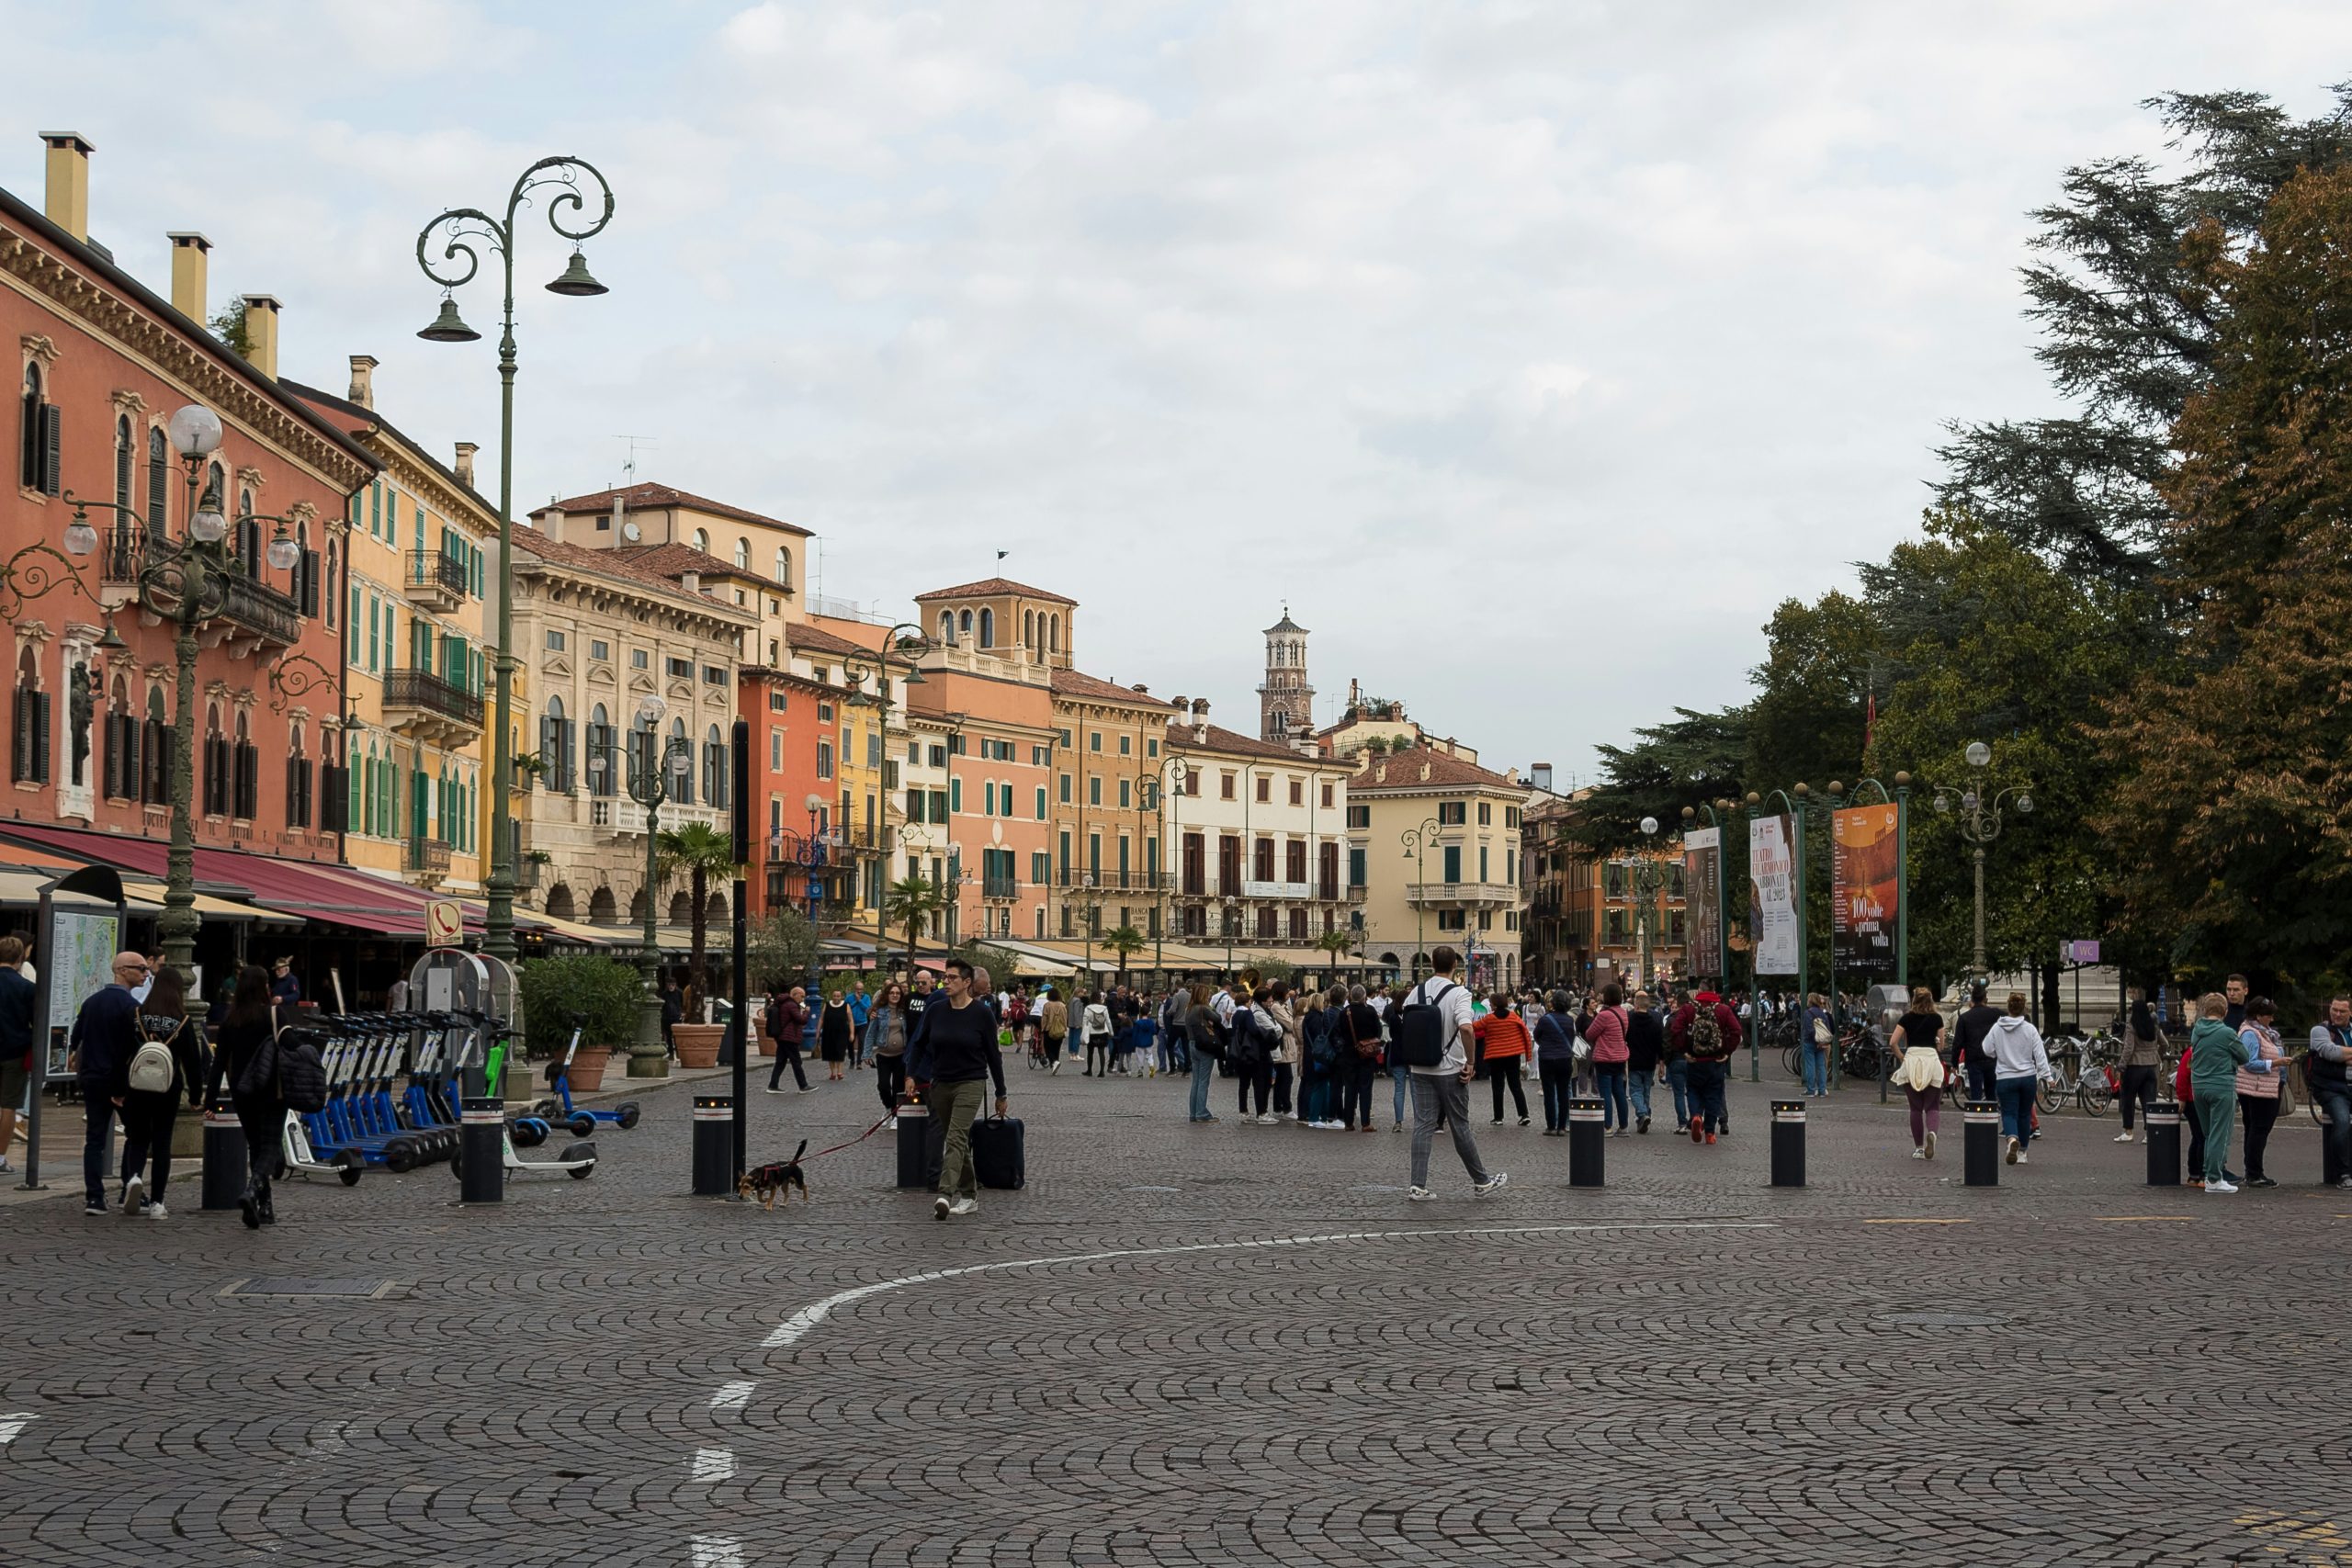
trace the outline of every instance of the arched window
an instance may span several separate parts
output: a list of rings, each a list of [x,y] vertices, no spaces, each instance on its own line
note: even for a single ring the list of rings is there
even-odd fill
[[[716,723],[708,726],[703,748],[703,790],[705,802],[715,807],[725,808],[729,803],[729,774],[728,750]]]
[[[116,427],[115,465],[115,499],[118,508],[112,531],[119,533],[131,525],[129,514],[134,510],[133,481],[135,452],[132,423],[127,413],[119,415]]]
[[[958,619],[958,631],[961,636],[969,637],[974,631],[973,614],[968,608],[960,613]]]
[[[147,443],[147,487],[146,507],[147,524],[151,536],[160,538],[164,536],[167,519],[167,505],[170,484],[170,462],[168,443],[162,427],[151,427]]]
[[[25,372],[21,408],[20,442],[20,484],[28,489],[40,489],[46,468],[43,434],[44,419],[43,384],[40,366],[28,364]]]
[[[774,575],[774,581],[787,590],[791,587],[791,555],[788,547],[780,546],[776,549]]]
[[[1023,648],[1034,650],[1035,647],[1035,612],[1024,610],[1023,620],[1023,634],[1022,640]]]
[[[993,612],[990,608],[984,607],[979,611],[978,627],[978,646],[982,649],[991,649],[994,645]]]
[[[258,580],[262,576],[264,561],[262,525],[254,515],[254,497],[250,489],[240,489],[235,523],[235,552],[248,577]]]
[[[164,699],[160,686],[150,688],[141,738],[134,762],[139,774],[139,798],[147,806],[168,806],[175,747],[174,726],[167,720]]]
[[[201,793],[204,814],[220,817],[226,814],[229,796],[229,773],[232,761],[226,738],[222,733],[220,707],[217,703],[208,705],[202,750],[204,768]]]
[[[289,754],[287,766],[286,810],[288,829],[307,829],[311,825],[312,795],[312,764],[305,753],[305,732],[303,724],[298,720],[289,724],[288,736]]]
[[[256,818],[258,803],[258,749],[251,739],[249,716],[241,709],[235,718],[235,737],[232,756],[232,816],[238,820],[250,821]]]
[[[586,765],[590,794],[599,797],[611,797],[616,794],[618,784],[618,761],[615,754],[615,739],[606,707],[601,703],[593,705],[588,727]]]
[[[740,570],[749,571],[750,563],[750,546],[748,538],[738,537],[734,552],[734,565]]]
[[[707,529],[695,529],[691,537],[691,546],[698,551],[707,553],[709,543],[709,536]]]
[[[939,617],[939,635],[943,643],[953,645],[956,641],[955,619],[952,613],[943,609]]]
[[[330,539],[324,557],[324,581],[322,588],[322,596],[325,622],[329,629],[335,629],[338,624],[338,610],[340,599],[337,545]]]
[[[589,919],[593,923],[610,924],[615,920],[616,914],[616,899],[609,886],[600,886],[592,891],[589,905]]]
[[[40,689],[38,660],[34,650],[28,646],[20,654],[13,712],[15,729],[11,773],[15,782],[35,784],[50,783],[51,750],[51,695]]]
[[[1060,648],[1061,617],[1057,613],[1048,617],[1048,651],[1058,652]]]
[[[549,694],[540,723],[539,746],[543,768],[541,776],[547,787],[559,794],[571,794],[574,786],[574,729],[560,694]]]
[[[694,805],[694,775],[691,766],[682,773],[673,770],[670,759],[673,755],[691,756],[690,744],[683,718],[673,717],[669,732],[670,743],[664,750],[661,763],[669,773],[674,799],[681,805]]]
[[[690,893],[682,889],[673,893],[668,908],[667,923],[674,927],[682,927],[690,923],[693,917],[693,906]]]

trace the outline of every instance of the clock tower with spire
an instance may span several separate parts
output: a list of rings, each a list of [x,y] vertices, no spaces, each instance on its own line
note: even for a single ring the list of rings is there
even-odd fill
[[[1306,663],[1306,629],[1295,624],[1285,604],[1280,621],[1265,630],[1266,663],[1264,679],[1260,686],[1262,741],[1295,747],[1307,741],[1313,734],[1312,710],[1313,688],[1308,681]]]

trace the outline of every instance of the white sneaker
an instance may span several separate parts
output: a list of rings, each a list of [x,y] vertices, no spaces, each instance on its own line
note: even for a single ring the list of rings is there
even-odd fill
[[[2030,1154],[2021,1148],[2016,1157],[2015,1163],[2021,1165],[2030,1164]]]
[[[2131,1144],[2135,1142],[2135,1134],[2128,1130],[2119,1134],[2111,1142],[2119,1144]]]
[[[1408,1188],[1408,1197],[1409,1201],[1430,1201],[1436,1196],[1432,1190],[1424,1187],[1415,1186]]]
[[[1492,1174],[1487,1180],[1473,1185],[1474,1197],[1483,1198],[1499,1190],[1507,1185],[1509,1179],[1508,1172],[1498,1171]]]
[[[2021,1146],[2018,1138],[2010,1136],[2006,1141],[2006,1163],[2013,1165],[2018,1163],[2022,1156]]]
[[[1269,1125],[1278,1125],[1284,1120],[1283,1116],[1273,1113],[1263,1113],[1258,1119],[1261,1124]]]
[[[119,1210],[122,1217],[133,1217],[144,1205],[142,1177],[133,1175],[123,1184],[119,1202]]]
[[[951,1199],[944,1194],[936,1196],[934,1202],[934,1218],[943,1221],[948,1217],[953,1206]]]
[[[775,1087],[765,1088],[763,1092],[772,1095],[779,1095],[790,1092],[783,1089]]]
[[[165,1204],[161,1201],[151,1201],[144,1211],[144,1216],[151,1221],[164,1221],[170,1217]]]
[[[956,1201],[948,1209],[948,1213],[955,1216],[966,1216],[977,1212],[978,1205],[975,1198],[964,1198]]]
[[[899,1118],[893,1113],[887,1120],[885,1126],[886,1131],[896,1131],[899,1124]]]
[[[1925,1146],[1915,1146],[1912,1152],[1911,1157],[1923,1160],[1927,1157]]]
[[[1932,1160],[1935,1156],[1938,1136],[1936,1130],[1930,1130],[1926,1133],[1924,1148],[1926,1158]]]
[[[1061,1060],[1057,1057],[1050,1064],[1049,1074],[1057,1074],[1061,1067]]]
[[[2208,1181],[2204,1189],[2207,1193],[2233,1193],[2239,1190],[2236,1185],[2226,1180]]]

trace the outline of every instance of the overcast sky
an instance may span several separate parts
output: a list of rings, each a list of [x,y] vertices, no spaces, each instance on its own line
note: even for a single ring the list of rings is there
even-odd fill
[[[1356,679],[1500,765],[1541,760],[1589,775],[1591,750],[1668,710],[1738,701],[1773,604],[1839,584],[1915,525],[1941,422],[2047,409],[2015,279],[2028,222],[2070,162],[2162,146],[2138,100],[2165,89],[2256,88],[2310,113],[2352,59],[2352,8],[2340,4],[1695,5],[963,4],[926,11],[835,4],[476,6],[444,0],[89,6],[0,1],[10,86],[0,184],[39,201],[41,130],[78,130],[96,142],[92,228],[143,279],[167,285],[166,230],[208,232],[215,303],[251,290],[285,301],[281,373],[341,392],[351,352],[376,355],[379,409],[435,449],[475,439],[492,488],[498,420],[492,342],[451,349],[415,339],[436,302],[414,262],[415,231],[445,205],[495,206],[535,157],[576,152],[611,176],[620,207],[588,257],[611,294],[583,301],[542,293],[566,251],[542,226],[522,243],[517,508],[617,480],[628,433],[649,438],[637,474],[793,520],[821,535],[821,591],[888,610],[927,589],[1002,571],[1080,599],[1080,662],[1099,675],[1212,698],[1219,721],[1254,730],[1261,630],[1287,602],[1308,628],[1321,721]],[[496,295],[478,282],[459,300],[477,328],[494,328]]]

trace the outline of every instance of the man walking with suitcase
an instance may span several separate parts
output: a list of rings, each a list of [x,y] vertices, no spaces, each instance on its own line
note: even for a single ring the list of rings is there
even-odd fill
[[[936,1219],[976,1213],[978,1183],[971,1145],[971,1126],[981,1107],[986,1079],[994,1081],[996,1114],[1005,1116],[1008,1107],[1007,1090],[994,1014],[973,997],[973,966],[961,958],[950,958],[945,967],[945,1002],[933,1000],[924,1013],[922,1032],[929,1049],[932,1087],[929,1097],[932,1118],[944,1131],[943,1156],[934,1207]]]

